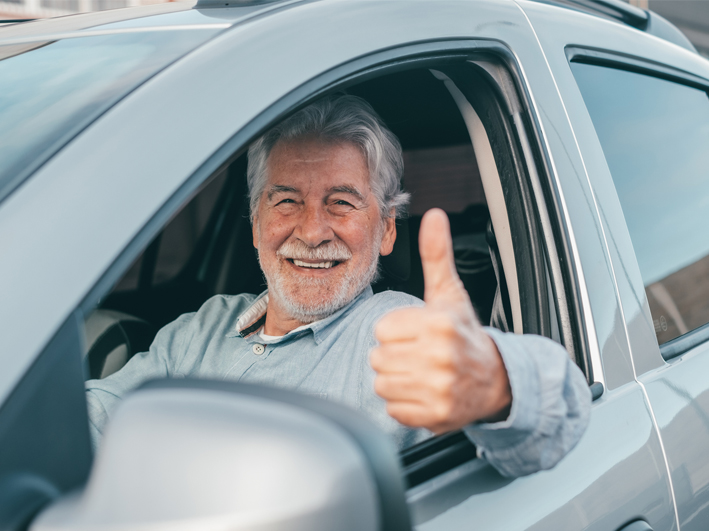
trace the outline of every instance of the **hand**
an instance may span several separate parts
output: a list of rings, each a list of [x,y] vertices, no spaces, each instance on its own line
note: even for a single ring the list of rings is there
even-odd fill
[[[419,236],[419,244],[425,284],[424,307],[394,310],[383,317],[376,325],[375,336],[381,345],[371,351],[370,362],[376,372],[375,391],[386,400],[388,414],[405,426],[426,428],[437,434],[458,429],[472,422],[504,420],[508,416],[512,397],[507,373],[496,345],[485,332],[476,316],[468,295],[456,271],[448,218],[441,209],[432,209],[423,216]]]

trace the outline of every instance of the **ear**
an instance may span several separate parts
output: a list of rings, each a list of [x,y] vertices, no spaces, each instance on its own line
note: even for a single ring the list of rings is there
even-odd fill
[[[385,226],[384,233],[379,251],[381,256],[386,256],[392,253],[397,234],[396,232],[395,213],[393,208],[390,213],[390,217],[386,218],[384,221]]]
[[[258,234],[258,218],[259,217],[255,216],[252,223],[252,229],[253,245],[257,250],[258,248],[259,241]]]

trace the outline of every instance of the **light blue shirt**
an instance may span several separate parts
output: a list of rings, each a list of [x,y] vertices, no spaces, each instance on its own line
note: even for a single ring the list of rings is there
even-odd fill
[[[124,394],[151,378],[168,377],[174,378],[195,377],[240,381],[280,387],[341,403],[361,411],[393,437],[401,450],[432,435],[429,431],[402,426],[386,413],[386,402],[373,392],[375,373],[369,363],[369,353],[376,344],[373,327],[383,315],[396,308],[423,305],[421,300],[401,292],[386,291],[375,295],[369,287],[348,305],[329,317],[273,340],[265,341],[258,333],[265,315],[267,291],[259,295],[218,295],[211,298],[196,312],[183,315],[159,331],[148,352],[137,354],[119,371],[101,380],[89,380],[86,385],[92,438],[96,446],[109,416]],[[511,411],[506,421],[488,424],[472,424],[463,429],[477,447],[479,454],[505,475],[520,476],[553,466],[576,444],[588,422],[590,407],[590,392],[584,377],[561,346],[541,336],[505,334],[496,329],[486,328],[500,350],[509,376],[513,399]]]

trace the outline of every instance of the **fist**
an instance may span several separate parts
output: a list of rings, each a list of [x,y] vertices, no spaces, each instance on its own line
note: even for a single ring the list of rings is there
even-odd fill
[[[433,209],[426,213],[422,220],[419,236],[419,245],[425,282],[424,307],[398,309],[387,314],[376,324],[375,333],[379,346],[371,351],[370,362],[376,373],[375,392],[387,401],[388,414],[405,426],[426,428],[437,434],[458,429],[472,422],[504,420],[508,415],[512,397],[505,367],[495,344],[482,327],[456,271],[448,218],[441,209]]]

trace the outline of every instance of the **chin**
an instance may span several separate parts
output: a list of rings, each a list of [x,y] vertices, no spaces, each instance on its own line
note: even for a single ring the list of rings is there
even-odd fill
[[[341,293],[333,296],[332,293],[327,293],[327,296],[313,296],[312,291],[305,301],[303,297],[299,297],[297,293],[281,293],[277,288],[273,293],[278,295],[280,303],[292,317],[303,323],[307,324],[319,320],[323,319],[333,314],[351,302],[360,293]]]

